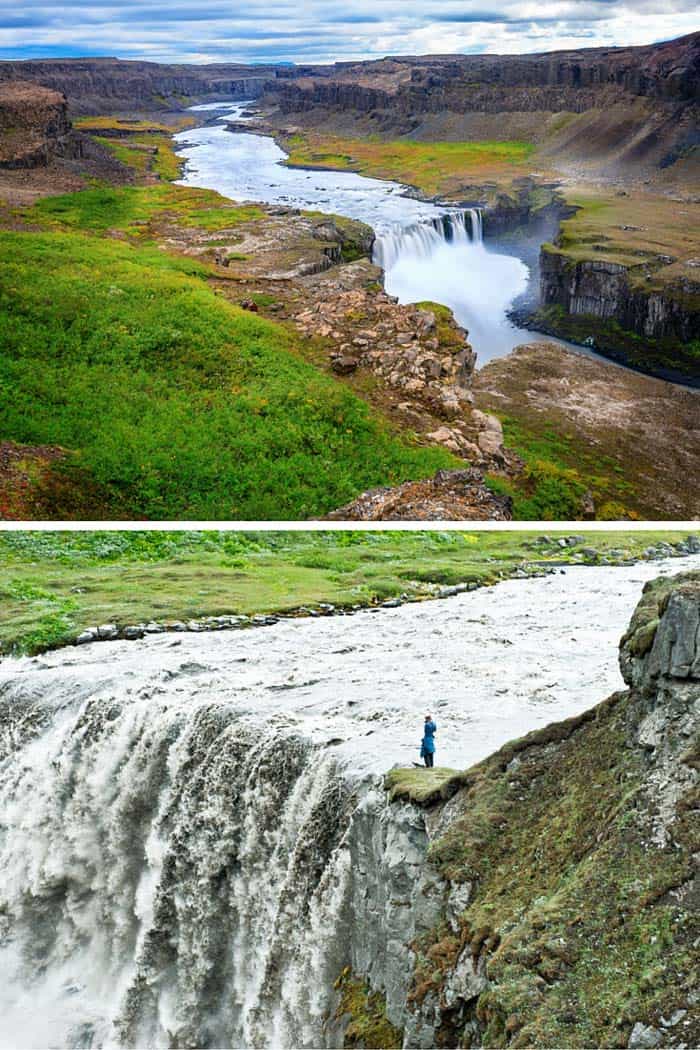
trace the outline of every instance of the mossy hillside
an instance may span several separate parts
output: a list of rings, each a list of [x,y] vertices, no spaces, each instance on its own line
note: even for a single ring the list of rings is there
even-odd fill
[[[651,848],[643,790],[647,762],[642,749],[628,747],[630,694],[617,694],[585,715],[528,735],[455,779],[449,789],[462,788],[456,803],[461,814],[431,847],[429,857],[442,876],[455,883],[472,883],[471,902],[460,918],[459,933],[440,925],[418,948],[412,998],[416,1003],[439,988],[467,944],[475,960],[485,958],[489,987],[476,1001],[476,1017],[482,1027],[484,1047],[626,1046],[635,1021],[649,1022],[686,1005],[698,978],[692,916],[671,892],[693,876],[692,856],[700,843],[692,812],[699,799],[685,797],[668,847]],[[462,1036],[446,1022],[441,1036],[449,1046]]]
[[[491,584],[526,564],[563,563],[576,556],[577,548],[535,545],[537,534],[525,532],[315,532],[200,532],[176,531],[38,532],[29,530],[2,534],[0,538],[0,651],[34,653],[75,639],[84,628],[113,621],[119,625],[165,619],[186,620],[207,615],[270,613],[327,602],[339,605],[369,604],[403,594],[418,599],[432,596],[438,586],[465,583]],[[624,533],[614,531],[589,535],[581,544],[604,551],[626,549],[631,555],[663,539],[669,542],[683,538],[675,533]],[[389,781],[398,798],[428,784],[442,788],[443,770],[392,770]]]
[[[173,181],[181,177],[184,167],[184,160],[176,154],[172,146],[172,141],[169,135],[160,133],[145,133],[131,136],[126,141],[98,135],[93,136],[95,141],[111,152],[122,163],[131,168],[141,177],[153,176],[166,181]]]
[[[280,139],[289,154],[287,162],[290,166],[352,171],[366,175],[406,183],[427,194],[448,196],[474,180],[502,180],[508,184],[524,172],[535,149],[534,144],[522,141],[426,142],[411,140],[383,140],[376,136],[365,138],[347,138],[306,130]]]
[[[117,231],[137,240],[148,240],[155,236],[160,225],[169,221],[176,225],[211,231],[235,229],[239,225],[264,218],[264,211],[256,205],[233,203],[212,190],[166,185],[114,187],[98,184],[80,192],[45,198],[19,213],[24,220],[33,226],[44,226],[47,230],[82,231],[102,235],[110,231]]]
[[[175,152],[172,133],[192,126],[197,122],[193,116],[184,115],[165,123],[143,119],[129,119],[112,116],[79,117],[74,123],[76,128],[90,135],[124,164],[133,169],[137,176],[144,179],[149,176],[172,182],[182,174],[184,160]]]
[[[510,495],[513,500],[513,513],[516,520],[571,520],[582,517],[583,500],[589,495],[593,499],[598,520],[638,519],[640,515],[635,507],[637,495],[633,481],[629,480],[613,457],[585,447],[539,413],[517,419],[497,412],[501,420],[506,446],[514,450],[524,462],[524,471],[515,479],[507,479],[494,475],[487,477],[487,484],[496,491]]]
[[[303,518],[323,514],[372,486],[427,476],[458,461],[442,450],[412,447],[395,437],[357,396],[301,359],[298,338],[282,326],[235,307],[217,296],[208,282],[209,270],[191,259],[84,233],[53,231],[49,233],[1,232],[0,251],[6,261],[0,298],[1,385],[6,394],[0,412],[0,431],[4,437],[25,445],[60,445],[77,453],[75,462],[104,491],[104,503],[90,516],[119,517],[245,519]]]
[[[346,1020],[343,1044],[343,1048],[372,1048],[372,1050],[399,1050],[403,1045],[403,1032],[392,1025],[386,1017],[386,999],[380,992],[371,991],[367,982],[364,978],[354,975],[348,966],[341,974],[335,983],[335,987],[340,996],[335,1015],[337,1021]]]

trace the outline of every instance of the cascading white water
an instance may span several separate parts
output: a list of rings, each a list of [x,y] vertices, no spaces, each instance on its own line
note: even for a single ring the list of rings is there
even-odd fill
[[[407,226],[395,225],[389,230],[378,235],[374,246],[373,261],[386,271],[390,271],[402,257],[425,259],[430,257],[441,245],[454,243],[458,244],[483,244],[483,228],[481,211],[475,207],[464,211],[447,212],[436,217]]]
[[[183,689],[179,698],[101,689],[85,702],[73,700],[74,681],[68,678],[37,700],[14,694],[2,720],[8,732],[30,737],[17,756],[11,754],[0,770],[2,897],[1,922],[12,923],[0,942],[2,1047],[327,1046],[334,979],[352,960],[344,932],[348,889],[347,836],[352,814],[352,792],[333,759],[294,734],[253,728],[248,713],[214,702],[195,702]],[[32,740],[31,722],[41,723],[49,708],[57,713],[53,731]]]
[[[335,1047],[343,1044],[333,982],[347,965],[386,992],[388,1017],[399,1027],[410,1028],[406,998],[413,960],[410,944],[435,922],[443,888],[425,860],[428,834],[416,809],[388,803],[380,772],[415,759],[425,708],[437,713],[440,764],[462,768],[537,726],[578,713],[620,685],[614,649],[645,579],[699,565],[698,557],[615,569],[580,568],[544,579],[516,580],[444,601],[317,620],[290,620],[262,630],[168,636],[84,646],[0,665],[0,1048],[54,1047],[96,1050],[100,1047]]]

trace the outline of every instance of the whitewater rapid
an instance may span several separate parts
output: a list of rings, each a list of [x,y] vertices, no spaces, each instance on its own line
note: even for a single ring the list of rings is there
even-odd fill
[[[477,351],[479,365],[510,352],[518,344],[538,338],[537,334],[516,327],[506,315],[514,300],[526,290],[530,270],[519,258],[495,251],[484,244],[479,210],[465,211],[415,199],[404,185],[387,180],[372,179],[352,172],[312,171],[285,166],[286,153],[269,137],[238,130],[229,132],[227,122],[245,123],[248,102],[208,104],[192,107],[193,111],[210,112],[220,119],[173,136],[187,164],[180,184],[214,189],[231,199],[297,207],[350,217],[368,223],[376,233],[375,261],[385,269],[385,289],[403,303],[431,300],[449,306],[459,323],[467,329],[472,347]],[[447,237],[443,219],[448,219],[455,235]],[[477,223],[468,218],[477,215]]]
[[[698,556],[621,568],[574,568],[547,578],[516,580],[444,600],[340,617],[285,621],[260,629],[147,637],[139,642],[103,642],[1,663],[0,681],[0,1048],[40,1047],[331,1047],[340,1045],[333,982],[346,966],[367,974],[399,1004],[410,976],[410,940],[435,917],[415,906],[416,885],[425,877],[425,835],[406,806],[389,806],[379,776],[391,766],[417,760],[423,715],[430,711],[438,723],[438,764],[464,768],[515,736],[591,707],[623,684],[616,663],[617,644],[647,579],[700,566]]]

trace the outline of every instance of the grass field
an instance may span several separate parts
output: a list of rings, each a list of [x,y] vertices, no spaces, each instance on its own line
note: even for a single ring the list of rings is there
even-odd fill
[[[187,619],[208,615],[266,613],[326,602],[337,604],[364,604],[402,594],[430,595],[430,584],[450,585],[463,582],[492,582],[527,560],[567,562],[575,555],[576,547],[546,549],[532,544],[539,532],[339,532],[330,530],[319,532],[74,532],[54,533],[27,531],[0,534],[0,651],[32,652],[73,639],[83,628],[106,622],[125,624],[158,619]],[[681,539],[678,533],[612,531],[587,535],[582,546],[640,554],[650,543]]]
[[[250,204],[235,204],[214,191],[162,184],[158,185],[121,187],[97,186],[76,193],[44,198],[22,213],[28,222],[54,230],[80,230],[101,235],[108,231],[120,231],[139,241],[152,239],[155,234],[155,225],[169,220],[179,225],[214,231],[234,228],[241,223],[262,218],[264,213],[258,206]]]
[[[104,147],[110,150],[118,160],[130,167],[140,176],[155,175],[166,181],[173,181],[181,175],[184,160],[174,151],[172,133],[192,126],[196,122],[192,116],[183,116],[168,124],[145,120],[131,120],[110,116],[78,117],[73,123],[79,130],[89,133]],[[121,131],[123,137],[113,137],[109,132]]]
[[[289,151],[288,164],[296,166],[355,171],[362,174],[406,183],[426,193],[447,195],[476,180],[510,180],[513,176],[522,174],[535,149],[534,144],[520,141],[440,142],[432,143],[402,140],[383,141],[374,137],[367,139],[342,138],[307,131],[283,138],[283,147]]]
[[[361,399],[302,359],[298,338],[285,327],[237,308],[215,294],[206,265],[161,251],[149,244],[148,222],[158,210],[174,209],[185,223],[230,226],[255,209],[219,206],[205,190],[189,194],[169,186],[93,190],[40,202],[27,216],[46,225],[46,232],[0,232],[0,253],[5,262],[0,298],[0,338],[4,351],[0,365],[0,435],[24,445],[58,445],[76,453],[70,465],[87,473],[103,501],[89,517],[296,519],[321,515],[371,486],[426,476],[457,461],[443,450],[415,448],[394,435]],[[123,229],[137,244],[98,234]]]

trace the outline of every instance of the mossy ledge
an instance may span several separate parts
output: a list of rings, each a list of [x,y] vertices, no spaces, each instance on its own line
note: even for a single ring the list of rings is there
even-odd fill
[[[370,990],[368,983],[365,979],[352,973],[350,968],[346,966],[335,983],[335,987],[341,997],[334,1017],[344,1025],[344,1048],[373,1048],[373,1050],[391,1050],[403,1047],[403,1033],[389,1022],[386,1016],[386,998],[379,992]]]
[[[446,885],[442,916],[430,932],[414,941],[415,965],[406,1007],[415,1031],[432,1025],[436,1047],[630,1047],[697,1046],[700,1040],[697,883],[700,729],[700,572],[648,583],[620,646],[620,664],[628,687],[587,712],[514,741],[466,772],[393,770],[385,781],[395,805],[417,804],[432,838],[426,861]]]

